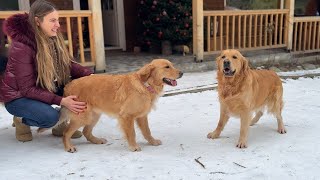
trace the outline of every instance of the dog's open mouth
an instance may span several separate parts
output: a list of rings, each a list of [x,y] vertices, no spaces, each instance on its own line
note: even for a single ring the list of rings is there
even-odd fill
[[[235,74],[236,70],[233,71],[229,68],[224,68],[223,72],[225,76],[233,76]]]
[[[177,81],[172,79],[167,78],[163,78],[163,82],[167,84],[168,85],[172,86],[176,86],[177,85]]]

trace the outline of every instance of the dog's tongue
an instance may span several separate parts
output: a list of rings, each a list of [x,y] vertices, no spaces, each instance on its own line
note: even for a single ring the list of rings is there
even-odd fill
[[[226,68],[223,70],[227,73],[231,71],[231,69],[227,68]]]
[[[177,86],[177,81],[175,80],[171,80],[171,85],[173,86]]]

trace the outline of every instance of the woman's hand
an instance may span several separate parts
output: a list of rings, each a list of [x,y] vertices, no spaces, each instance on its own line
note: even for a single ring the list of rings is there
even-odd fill
[[[71,111],[77,114],[81,113],[82,111],[83,113],[86,108],[86,103],[84,102],[77,101],[75,100],[77,97],[73,95],[69,96],[62,98],[60,105],[64,106],[70,110]]]

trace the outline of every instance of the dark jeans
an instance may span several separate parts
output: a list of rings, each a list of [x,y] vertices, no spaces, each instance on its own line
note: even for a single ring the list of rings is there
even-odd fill
[[[53,126],[58,122],[59,118],[59,112],[50,105],[39,101],[26,98],[20,98],[7,103],[5,103],[5,107],[8,112],[13,115],[18,117],[22,117],[22,122],[25,124],[30,126],[34,126],[44,128],[49,128]]]

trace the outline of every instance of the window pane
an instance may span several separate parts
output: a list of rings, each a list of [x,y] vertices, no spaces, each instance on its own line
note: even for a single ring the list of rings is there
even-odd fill
[[[0,11],[6,11],[15,10],[19,10],[19,7],[18,0],[0,0]]]

